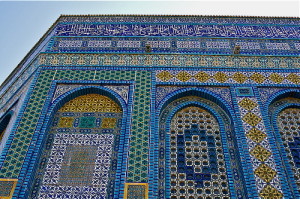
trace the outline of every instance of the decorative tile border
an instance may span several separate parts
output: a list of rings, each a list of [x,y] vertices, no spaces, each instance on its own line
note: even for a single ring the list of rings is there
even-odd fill
[[[11,199],[13,195],[16,185],[18,181],[18,179],[1,178],[0,179],[0,198],[3,199]]]
[[[65,54],[58,54],[42,53],[39,57],[39,64],[49,66],[118,66],[125,67],[123,66],[132,67],[167,67],[194,67],[217,68],[223,67],[228,68],[250,68],[254,69],[271,68],[275,69],[278,68],[287,69],[300,67],[300,59],[297,57],[272,57],[238,56],[222,56],[218,55],[214,56],[202,55],[185,55],[141,54]]]
[[[222,71],[215,71],[195,70],[191,71],[173,70],[157,70],[156,73],[156,82],[182,82],[205,83],[216,83],[239,84],[280,84],[300,84],[300,73],[287,73],[281,72],[283,73],[275,72],[248,72],[240,71],[242,72]]]
[[[148,183],[125,183],[124,194],[124,199],[148,199]]]
[[[283,38],[298,39],[300,34],[300,29],[296,26],[281,26],[277,25],[267,26],[243,25],[234,25],[230,24],[226,25],[221,24],[209,25],[205,24],[201,25],[197,24],[158,24],[122,23],[124,24],[116,23],[105,24],[101,23],[88,23],[83,22],[79,23],[64,24],[60,23],[56,26],[55,36],[128,36],[166,36],[173,37],[171,36],[184,37],[227,37],[240,38],[238,37],[247,38],[274,38],[278,39]]]
[[[260,109],[259,108],[257,99],[254,97],[236,97],[237,101],[242,120],[244,130],[246,134],[249,153],[251,154],[251,162],[253,166],[253,171],[255,175],[255,179],[256,187],[258,191],[260,198],[267,199],[271,197],[274,199],[279,199],[283,197],[281,185],[278,176],[278,172],[275,165],[274,159],[269,141],[267,137],[266,130]]]

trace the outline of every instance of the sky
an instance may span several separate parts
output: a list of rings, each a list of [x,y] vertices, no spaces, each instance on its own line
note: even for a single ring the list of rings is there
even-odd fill
[[[300,0],[287,1],[260,0],[240,0],[236,1],[214,0],[207,1],[203,0],[185,1],[160,1],[156,0],[148,1],[60,1],[4,1],[0,0],[0,42],[1,46],[0,51],[0,85],[12,71],[21,61],[61,14],[168,14],[199,15],[218,15],[253,16],[275,16],[300,17]]]

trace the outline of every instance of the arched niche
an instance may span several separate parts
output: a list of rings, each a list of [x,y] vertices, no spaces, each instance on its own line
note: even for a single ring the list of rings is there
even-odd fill
[[[271,123],[271,127],[274,133],[275,143],[280,155],[281,159],[281,164],[283,168],[281,175],[285,176],[286,180],[284,180],[286,189],[285,191],[290,197],[295,198],[299,198],[300,194],[299,190],[300,190],[300,92],[291,91],[287,90],[279,93],[272,98],[269,104],[268,109],[269,116]]]
[[[244,179],[242,172],[238,148],[236,140],[234,123],[229,109],[223,109],[227,106],[210,93],[194,90],[185,90],[170,96],[164,102],[160,104],[160,113],[158,116],[158,126],[157,130],[158,134],[157,159],[158,181],[156,189],[158,198],[189,198],[193,199],[208,198],[238,198],[247,196]]]
[[[117,179],[120,174],[118,163],[123,146],[119,144],[124,142],[124,136],[122,134],[124,119],[126,112],[124,101],[117,95],[106,88],[82,87],[71,91],[60,97],[55,101],[49,109],[49,122],[46,133],[44,137],[38,165],[35,173],[33,185],[31,189],[30,198],[74,198],[78,197],[91,198],[115,198],[115,186],[121,186]]]
[[[13,111],[10,111],[4,115],[0,120],[0,144],[2,141],[2,139],[5,133],[6,129],[9,124],[10,121],[13,114]]]

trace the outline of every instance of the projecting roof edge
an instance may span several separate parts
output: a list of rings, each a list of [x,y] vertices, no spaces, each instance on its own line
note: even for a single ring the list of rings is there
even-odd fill
[[[203,17],[222,18],[267,18],[286,19],[296,19],[300,20],[300,17],[284,16],[259,16],[233,15],[166,15],[148,14],[106,14],[100,15],[102,14],[81,15],[74,15],[62,14],[60,17],[60,18],[65,17],[124,17],[122,16],[127,17]]]

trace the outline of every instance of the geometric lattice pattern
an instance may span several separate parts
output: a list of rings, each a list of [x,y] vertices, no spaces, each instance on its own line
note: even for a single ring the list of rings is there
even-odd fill
[[[64,105],[61,109],[60,111],[63,112],[113,112],[118,113],[122,112],[118,104],[109,98],[105,96],[96,94],[87,94],[89,95],[84,95],[80,96],[75,99],[71,100]]]
[[[190,106],[181,110],[175,114],[171,122],[171,134],[170,138],[171,146],[171,198],[173,199],[187,197],[197,198],[200,194],[205,197],[216,198],[229,198],[230,195],[228,185],[225,164],[220,135],[220,129],[217,121],[210,113],[200,108],[194,106]]]
[[[106,187],[108,182],[111,156],[114,139],[113,135],[106,134],[104,135],[98,135],[96,134],[92,136],[88,134],[78,134],[75,136],[71,134],[56,134],[47,165],[44,176],[43,181],[38,198],[48,198],[54,195],[57,198],[71,197],[72,198],[80,196],[78,194],[88,187],[89,192],[79,194],[87,199],[92,195],[101,194],[99,195],[106,198]],[[77,188],[78,192],[74,192]]]
[[[277,123],[281,137],[282,140],[284,144],[286,153],[289,160],[290,165],[292,168],[295,180],[299,188],[300,188],[300,118],[300,108],[287,108],[280,112],[277,118]]]

